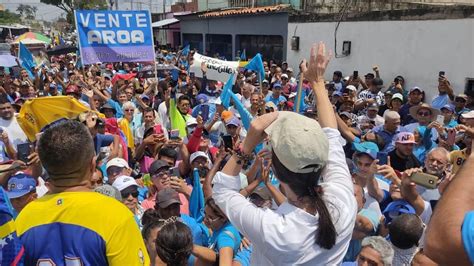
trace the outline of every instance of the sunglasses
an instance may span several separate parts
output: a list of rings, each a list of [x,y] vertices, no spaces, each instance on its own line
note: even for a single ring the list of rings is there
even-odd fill
[[[420,116],[426,117],[431,115],[431,113],[429,112],[418,112],[417,115]]]
[[[464,103],[467,101],[465,99],[459,98],[454,101],[460,103]]]
[[[125,199],[129,197],[129,195],[132,195],[133,198],[137,198],[139,194],[138,190],[133,190],[135,191],[122,191],[121,194],[122,198]]]
[[[134,112],[134,109],[125,109],[127,110],[123,110],[126,112]]]
[[[168,170],[164,170],[166,171],[161,171],[152,175],[152,179],[161,178],[162,178],[166,175],[170,175],[170,171]]]

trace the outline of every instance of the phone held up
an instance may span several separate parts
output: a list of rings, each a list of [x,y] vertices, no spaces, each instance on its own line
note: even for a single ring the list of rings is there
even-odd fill
[[[414,183],[423,187],[430,189],[434,189],[437,187],[438,179],[440,179],[436,176],[420,172],[416,173],[414,173],[410,178]]]

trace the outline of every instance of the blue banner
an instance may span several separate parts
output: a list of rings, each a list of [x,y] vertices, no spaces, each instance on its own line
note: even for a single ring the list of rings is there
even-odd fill
[[[141,62],[154,61],[155,57],[151,21],[151,17],[149,11],[117,11],[95,10],[81,10],[75,11],[76,27],[78,32],[80,52],[83,64],[91,64],[99,62]]]

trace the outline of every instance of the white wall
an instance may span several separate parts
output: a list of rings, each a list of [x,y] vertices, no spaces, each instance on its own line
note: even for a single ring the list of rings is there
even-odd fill
[[[333,71],[341,70],[344,76],[352,75],[354,70],[358,70],[361,76],[371,71],[374,64],[378,65],[385,85],[393,81],[394,77],[400,74],[405,78],[408,87],[419,86],[425,90],[430,98],[437,93],[437,78],[439,71],[445,71],[447,76],[457,93],[464,91],[466,78],[474,78],[474,19],[460,19],[456,20],[400,21],[348,22],[342,22],[339,27],[338,34],[338,53],[342,53],[342,43],[346,40],[352,42],[351,53],[347,58],[333,58],[328,67],[326,79],[332,78]],[[287,61],[297,72],[299,63],[303,57],[309,58],[309,53],[312,42],[324,41],[328,47],[334,51],[334,36],[335,22],[323,22],[319,23],[288,23],[288,38]],[[296,36],[300,36],[300,51],[291,50],[291,38],[297,25]]]

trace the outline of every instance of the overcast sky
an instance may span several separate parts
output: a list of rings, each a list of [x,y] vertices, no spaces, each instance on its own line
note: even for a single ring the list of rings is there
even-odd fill
[[[65,16],[65,12],[58,8],[54,6],[41,3],[40,4],[40,0],[0,0],[0,4],[4,4],[5,8],[15,12],[19,4],[25,4],[38,7],[37,19],[49,21],[55,21],[58,17]],[[131,8],[130,1],[133,1],[134,5],[133,4],[134,9],[149,9],[150,3],[151,3],[155,12],[160,12],[161,14],[163,0],[118,0],[119,4],[119,9],[126,10]],[[165,0],[167,4],[175,1],[173,0]]]

